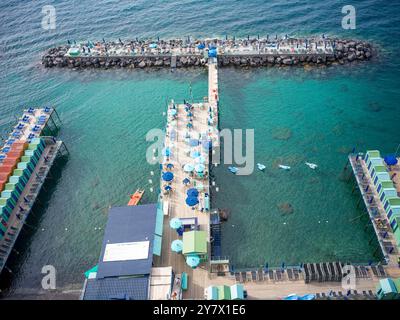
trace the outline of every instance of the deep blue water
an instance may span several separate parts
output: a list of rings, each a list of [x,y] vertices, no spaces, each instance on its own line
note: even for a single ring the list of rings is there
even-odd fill
[[[306,71],[299,69],[282,70],[270,69],[243,71],[228,69],[220,71],[221,101],[221,126],[229,128],[254,128],[256,133],[256,161],[268,165],[265,175],[258,172],[248,177],[230,176],[222,166],[216,172],[216,182],[221,191],[214,196],[215,206],[231,208],[232,214],[223,231],[223,251],[239,267],[255,266],[268,261],[272,264],[293,263],[309,260],[346,259],[360,261],[372,259],[374,248],[368,245],[369,234],[363,232],[363,225],[348,222],[359,214],[356,208],[356,197],[350,195],[351,187],[338,179],[346,160],[346,152],[354,145],[361,149],[374,148],[393,153],[399,141],[399,70],[400,2],[368,1],[351,1],[357,11],[357,30],[341,30],[341,8],[347,1],[144,1],[4,1],[0,2],[0,87],[1,107],[0,127],[3,137],[17,116],[26,105],[55,104],[64,123],[60,135],[70,149],[71,156],[52,185],[48,196],[35,212],[34,230],[27,228],[25,232],[26,243],[20,243],[20,254],[11,267],[14,273],[11,282],[11,290],[38,290],[40,286],[42,265],[51,264],[57,268],[59,287],[83,283],[83,272],[97,262],[108,205],[121,205],[127,202],[128,194],[138,187],[146,187],[146,202],[154,201],[157,196],[149,191],[150,170],[159,171],[144,161],[147,146],[143,136],[153,127],[163,128],[166,98],[184,99],[189,95],[188,86],[192,83],[194,95],[199,98],[207,94],[207,76],[205,70],[169,71],[154,72],[133,70],[72,72],[68,70],[44,70],[40,65],[41,55],[45,49],[70,40],[165,37],[262,36],[275,33],[297,35],[326,34],[370,40],[380,47],[379,57],[373,62],[359,66]],[[41,28],[42,5],[55,5],[57,15],[56,30],[47,31]],[[291,215],[282,215],[276,208],[282,202],[290,202],[295,210]],[[276,170],[277,161],[285,161],[294,169],[289,173]],[[302,163],[307,160],[319,163],[321,171],[306,170]],[[291,132],[289,140],[276,140],[276,132]]]

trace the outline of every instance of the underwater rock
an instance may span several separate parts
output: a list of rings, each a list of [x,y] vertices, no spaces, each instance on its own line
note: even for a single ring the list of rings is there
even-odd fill
[[[292,214],[294,211],[293,207],[290,203],[286,202],[284,203],[280,203],[277,205],[280,212],[284,214]]]
[[[288,140],[290,139],[292,135],[292,131],[288,128],[278,128],[274,130],[273,135],[272,135],[274,139],[279,140]]]
[[[370,102],[368,105],[368,110],[374,112],[378,112],[382,110],[383,108],[383,106],[376,102]]]

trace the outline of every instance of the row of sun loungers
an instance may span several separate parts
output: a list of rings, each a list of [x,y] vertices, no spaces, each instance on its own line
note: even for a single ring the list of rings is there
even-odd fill
[[[236,282],[243,282],[252,281],[256,282],[267,281],[282,281],[286,280],[295,281],[300,279],[300,273],[301,271],[297,268],[275,269],[265,269],[259,268],[261,269],[249,271],[235,272],[234,274]]]
[[[359,292],[356,290],[349,290],[345,292],[339,291],[338,292],[332,291],[329,293],[316,293],[315,298],[317,300],[376,300],[376,296],[371,289],[367,291],[365,290]]]

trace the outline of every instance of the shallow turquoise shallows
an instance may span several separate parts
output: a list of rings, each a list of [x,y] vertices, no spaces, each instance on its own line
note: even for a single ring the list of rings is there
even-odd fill
[[[200,99],[207,94],[207,70],[150,71],[126,70],[92,71],[44,70],[39,63],[45,49],[68,40],[122,39],[139,37],[234,36],[285,34],[304,35],[325,33],[371,40],[381,47],[380,55],[374,61],[360,65],[315,70],[291,69],[266,69],[252,70],[224,69],[220,70],[221,112],[221,128],[255,129],[255,161],[266,165],[266,169],[245,177],[234,176],[222,165],[213,172],[219,192],[213,191],[213,206],[232,210],[230,217],[223,227],[223,255],[229,256],[236,268],[255,267],[268,262],[270,266],[275,265],[337,260],[357,262],[366,262],[379,258],[373,255],[377,245],[370,230],[363,231],[367,220],[356,219],[363,213],[357,207],[357,194],[351,194],[352,185],[340,179],[347,155],[354,145],[359,150],[380,149],[383,154],[394,152],[399,142],[399,78],[400,64],[398,39],[400,35],[399,4],[395,2],[382,5],[382,1],[352,1],[357,10],[357,30],[341,30],[342,2],[298,1],[190,1],[121,0],[117,6],[111,1],[53,1],[57,14],[57,30],[41,29],[42,7],[49,1],[6,1],[0,3],[0,98],[0,129],[4,136],[25,106],[55,105],[63,121],[60,137],[68,146],[71,156],[47,187],[48,193],[36,207],[17,249],[19,253],[8,265],[14,273],[8,286],[16,293],[36,292],[41,288],[42,266],[50,264],[57,268],[57,288],[81,288],[84,278],[84,272],[97,264],[109,206],[127,204],[130,194],[140,187],[146,190],[144,203],[156,201],[159,176],[158,167],[147,164],[144,157],[149,144],[144,137],[151,128],[164,128],[167,98],[188,99],[190,84],[195,98]],[[305,160],[319,165],[315,171],[304,165]],[[277,165],[282,163],[293,167],[290,171],[279,170]]]

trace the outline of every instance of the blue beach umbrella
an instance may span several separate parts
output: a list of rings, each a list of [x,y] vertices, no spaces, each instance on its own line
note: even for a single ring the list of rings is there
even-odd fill
[[[186,185],[190,183],[190,180],[188,178],[185,178],[185,180],[184,178],[182,182],[184,182],[182,183]]]
[[[311,294],[307,294],[305,295],[300,297],[299,300],[314,300],[315,296],[316,295]]]
[[[177,252],[178,253],[182,252],[183,246],[183,241],[179,239],[174,240],[171,244],[171,249],[173,252]]]
[[[298,295],[294,294],[291,294],[283,298],[283,300],[300,300],[300,297]]]
[[[171,169],[175,166],[171,163],[169,163],[165,166],[169,169]]]
[[[172,189],[172,187],[168,185],[163,188],[167,191],[173,190]]]
[[[186,261],[187,265],[194,269],[195,268],[200,264],[200,257],[197,255],[189,255],[186,257]]]
[[[198,197],[199,193],[197,189],[195,188],[191,188],[187,190],[187,196],[190,197]]]
[[[199,203],[199,202],[197,198],[198,197],[187,197],[185,202],[186,202],[187,205],[191,207],[194,206]]]
[[[168,182],[169,181],[173,180],[174,175],[172,174],[174,173],[167,171],[169,172],[165,172],[162,174],[162,178],[163,180]]]
[[[188,112],[187,115],[187,117],[192,117],[193,115],[193,113],[192,112]]]
[[[205,44],[203,43],[200,44],[196,47],[200,50],[205,49]]]
[[[192,172],[194,170],[194,166],[193,165],[188,163],[189,164],[185,164],[183,168],[184,171],[187,172]]]
[[[202,157],[201,154],[199,157],[195,158],[195,162],[198,163],[203,164],[205,163],[205,159],[203,155]]]
[[[393,155],[389,155],[385,157],[384,156],[384,160],[386,164],[390,166],[392,165],[396,165],[398,162],[397,158]]]
[[[188,123],[187,126],[188,128],[192,128],[193,126],[193,124],[192,123]]]
[[[198,151],[194,150],[192,150],[190,154],[191,159],[192,158],[196,158],[200,156],[200,153]]]
[[[199,140],[197,139],[190,139],[189,141],[189,145],[192,147],[194,147],[199,145]]]
[[[174,218],[170,220],[170,224],[169,222],[171,228],[174,229],[179,229],[182,225],[182,223],[180,219],[178,218]]]
[[[206,140],[202,142],[202,145],[205,150],[210,150],[212,147],[212,141],[208,140]]]
[[[200,173],[204,171],[205,167],[204,164],[199,164],[195,165],[195,168],[194,168],[196,172]]]
[[[171,155],[171,151],[169,147],[165,148],[162,150],[163,157],[164,156],[170,157],[169,156]]]

